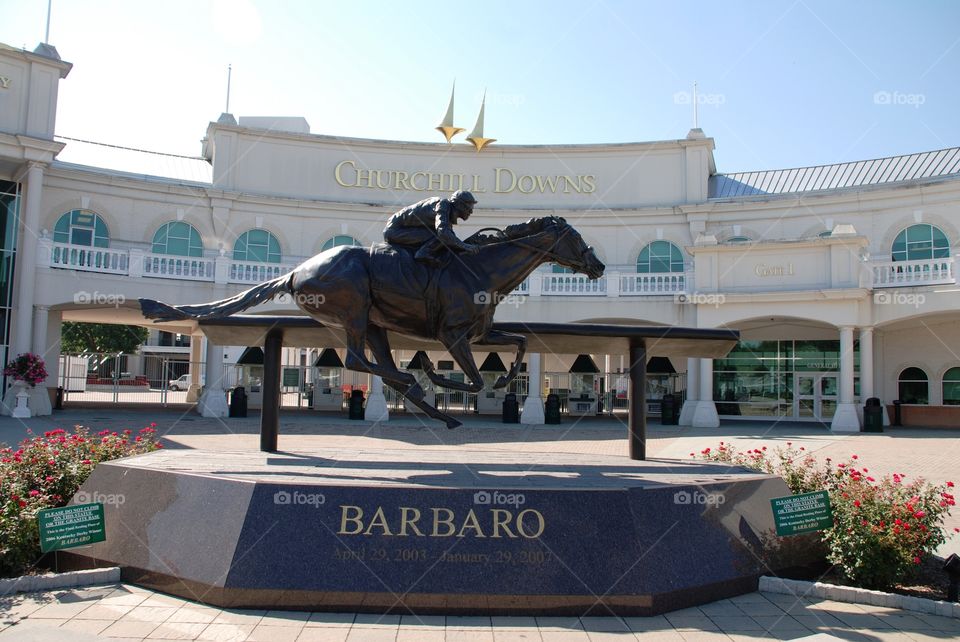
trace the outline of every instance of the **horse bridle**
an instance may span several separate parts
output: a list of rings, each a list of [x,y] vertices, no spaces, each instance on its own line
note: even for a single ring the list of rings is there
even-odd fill
[[[568,257],[562,256],[551,250],[559,243],[562,237],[558,237],[549,250],[544,250],[540,248],[524,242],[519,239],[505,239],[499,242],[516,244],[531,250],[542,254],[558,262],[563,261],[569,261]],[[495,227],[487,227],[479,230],[474,234],[480,234],[487,231],[493,231],[502,236],[504,231]],[[582,261],[578,267],[587,268],[587,261]]]

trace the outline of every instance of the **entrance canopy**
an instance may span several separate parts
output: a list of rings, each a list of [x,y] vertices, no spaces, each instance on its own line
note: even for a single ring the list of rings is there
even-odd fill
[[[495,329],[525,335],[528,340],[527,351],[561,354],[610,354],[627,353],[632,341],[641,340],[645,342],[648,356],[722,358],[735,347],[739,339],[739,332],[727,329],[700,329],[664,326],[640,326],[607,324],[535,323],[508,322],[494,324]],[[262,346],[270,329],[283,330],[283,347],[346,346],[346,341],[342,330],[326,327],[308,317],[296,316],[236,315],[228,318],[199,322],[199,328],[215,345]],[[423,341],[394,333],[388,333],[391,346],[396,349],[417,350],[444,350],[439,342]]]

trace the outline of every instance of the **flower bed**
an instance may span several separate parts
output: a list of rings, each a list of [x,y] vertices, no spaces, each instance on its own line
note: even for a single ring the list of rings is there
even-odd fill
[[[102,431],[93,436],[87,428],[77,426],[72,433],[59,429],[26,439],[15,449],[7,447],[0,450],[0,576],[6,577],[20,575],[29,570],[41,557],[37,519],[38,510],[66,505],[71,498],[99,462],[149,452],[160,448],[154,429],[154,423],[135,434],[130,429],[120,432]]]
[[[947,534],[943,524],[956,500],[951,492],[954,483],[933,484],[920,478],[908,480],[906,474],[896,473],[876,479],[854,453],[846,462],[834,464],[828,457],[822,462],[806,452],[803,447],[795,448],[790,443],[771,452],[764,447],[741,452],[731,445],[721,442],[717,449],[706,448],[698,454],[701,459],[743,466],[781,476],[794,494],[825,490],[829,492],[834,522],[832,527],[821,531],[820,536],[826,548],[826,559],[850,584],[869,589],[887,589],[908,579],[912,570],[946,540]]]

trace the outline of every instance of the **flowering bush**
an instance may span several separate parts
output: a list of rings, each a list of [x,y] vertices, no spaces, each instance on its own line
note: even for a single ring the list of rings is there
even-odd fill
[[[58,429],[24,440],[16,450],[8,447],[0,449],[0,576],[20,575],[40,557],[39,536],[36,516],[39,510],[65,505],[99,462],[152,451],[160,448],[154,429],[154,423],[135,434],[130,429],[119,433],[105,430],[93,435],[85,427],[77,426],[72,433]]]
[[[30,353],[25,353],[19,355],[7,365],[3,372],[5,376],[12,377],[17,380],[21,380],[33,386],[44,381],[48,376],[43,359],[37,355]]]
[[[703,459],[740,465],[781,476],[794,494],[823,490],[829,492],[834,521],[833,527],[822,531],[821,536],[828,550],[827,558],[849,582],[865,588],[884,589],[903,581],[915,565],[946,541],[944,522],[955,502],[952,481],[939,485],[929,483],[920,478],[908,481],[906,475],[897,473],[876,479],[854,453],[846,462],[834,464],[828,457],[822,464],[802,447],[796,448],[788,442],[786,448],[777,448],[771,453],[764,447],[741,452],[731,445],[721,442],[717,449],[706,448],[698,455]]]

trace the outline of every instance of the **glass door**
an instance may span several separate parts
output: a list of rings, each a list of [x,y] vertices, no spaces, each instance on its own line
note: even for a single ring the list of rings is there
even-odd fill
[[[836,410],[838,399],[838,374],[834,372],[809,372],[807,373],[796,373],[795,377],[794,414],[795,418],[823,421],[831,420]]]

